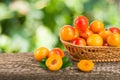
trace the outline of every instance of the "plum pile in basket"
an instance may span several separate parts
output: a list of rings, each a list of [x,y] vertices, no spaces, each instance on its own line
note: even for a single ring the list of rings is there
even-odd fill
[[[87,17],[83,16],[79,16],[75,18],[74,23],[74,27],[70,25],[64,25],[60,30],[60,38],[65,41],[67,41],[73,44],[81,46],[120,46],[120,29],[118,27],[114,27],[106,28],[105,27],[104,23],[100,20],[96,20],[92,21],[89,25],[89,21]]]

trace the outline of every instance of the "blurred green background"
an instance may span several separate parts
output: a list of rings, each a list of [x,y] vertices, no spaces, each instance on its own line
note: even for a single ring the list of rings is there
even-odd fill
[[[32,52],[37,48],[43,46],[48,48],[51,49],[55,47],[59,47],[63,49],[64,51],[64,48],[59,39],[59,29],[64,25],[68,24],[74,26],[73,23],[75,17],[80,15],[84,15],[89,18],[89,23],[94,20],[97,19],[102,20],[104,23],[106,28],[107,27],[115,26],[119,27],[120,21],[120,7],[119,9],[120,4],[120,0],[0,0],[0,53],[5,53],[10,52],[8,53],[14,52],[12,53],[21,52]]]

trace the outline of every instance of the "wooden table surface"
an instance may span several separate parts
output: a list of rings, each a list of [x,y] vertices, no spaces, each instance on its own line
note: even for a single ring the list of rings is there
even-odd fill
[[[33,55],[33,53],[22,53],[12,54],[6,53],[8,54],[0,54],[0,80],[120,80],[120,62],[109,62],[95,63],[95,65],[94,69],[90,72],[83,72],[79,70],[78,69],[76,66],[76,62],[73,61],[73,63],[74,65],[63,70],[60,70],[56,72],[52,72],[48,70],[46,70],[42,68],[40,68],[38,62],[34,60]]]

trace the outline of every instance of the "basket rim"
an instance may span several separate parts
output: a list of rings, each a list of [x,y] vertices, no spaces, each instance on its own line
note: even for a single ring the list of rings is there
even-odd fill
[[[81,46],[73,44],[69,42],[65,41],[60,38],[60,41],[64,44],[70,45],[75,47],[84,48],[120,48],[120,47],[108,46]]]

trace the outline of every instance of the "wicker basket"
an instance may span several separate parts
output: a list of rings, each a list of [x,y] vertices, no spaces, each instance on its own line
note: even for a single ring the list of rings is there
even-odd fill
[[[82,59],[94,60],[92,61],[97,62],[105,62],[116,61],[120,61],[120,47],[115,47],[101,46],[81,46],[83,47],[76,45],[75,45],[71,43],[64,41],[60,39],[64,46],[68,52],[68,53],[73,60],[78,61]]]

